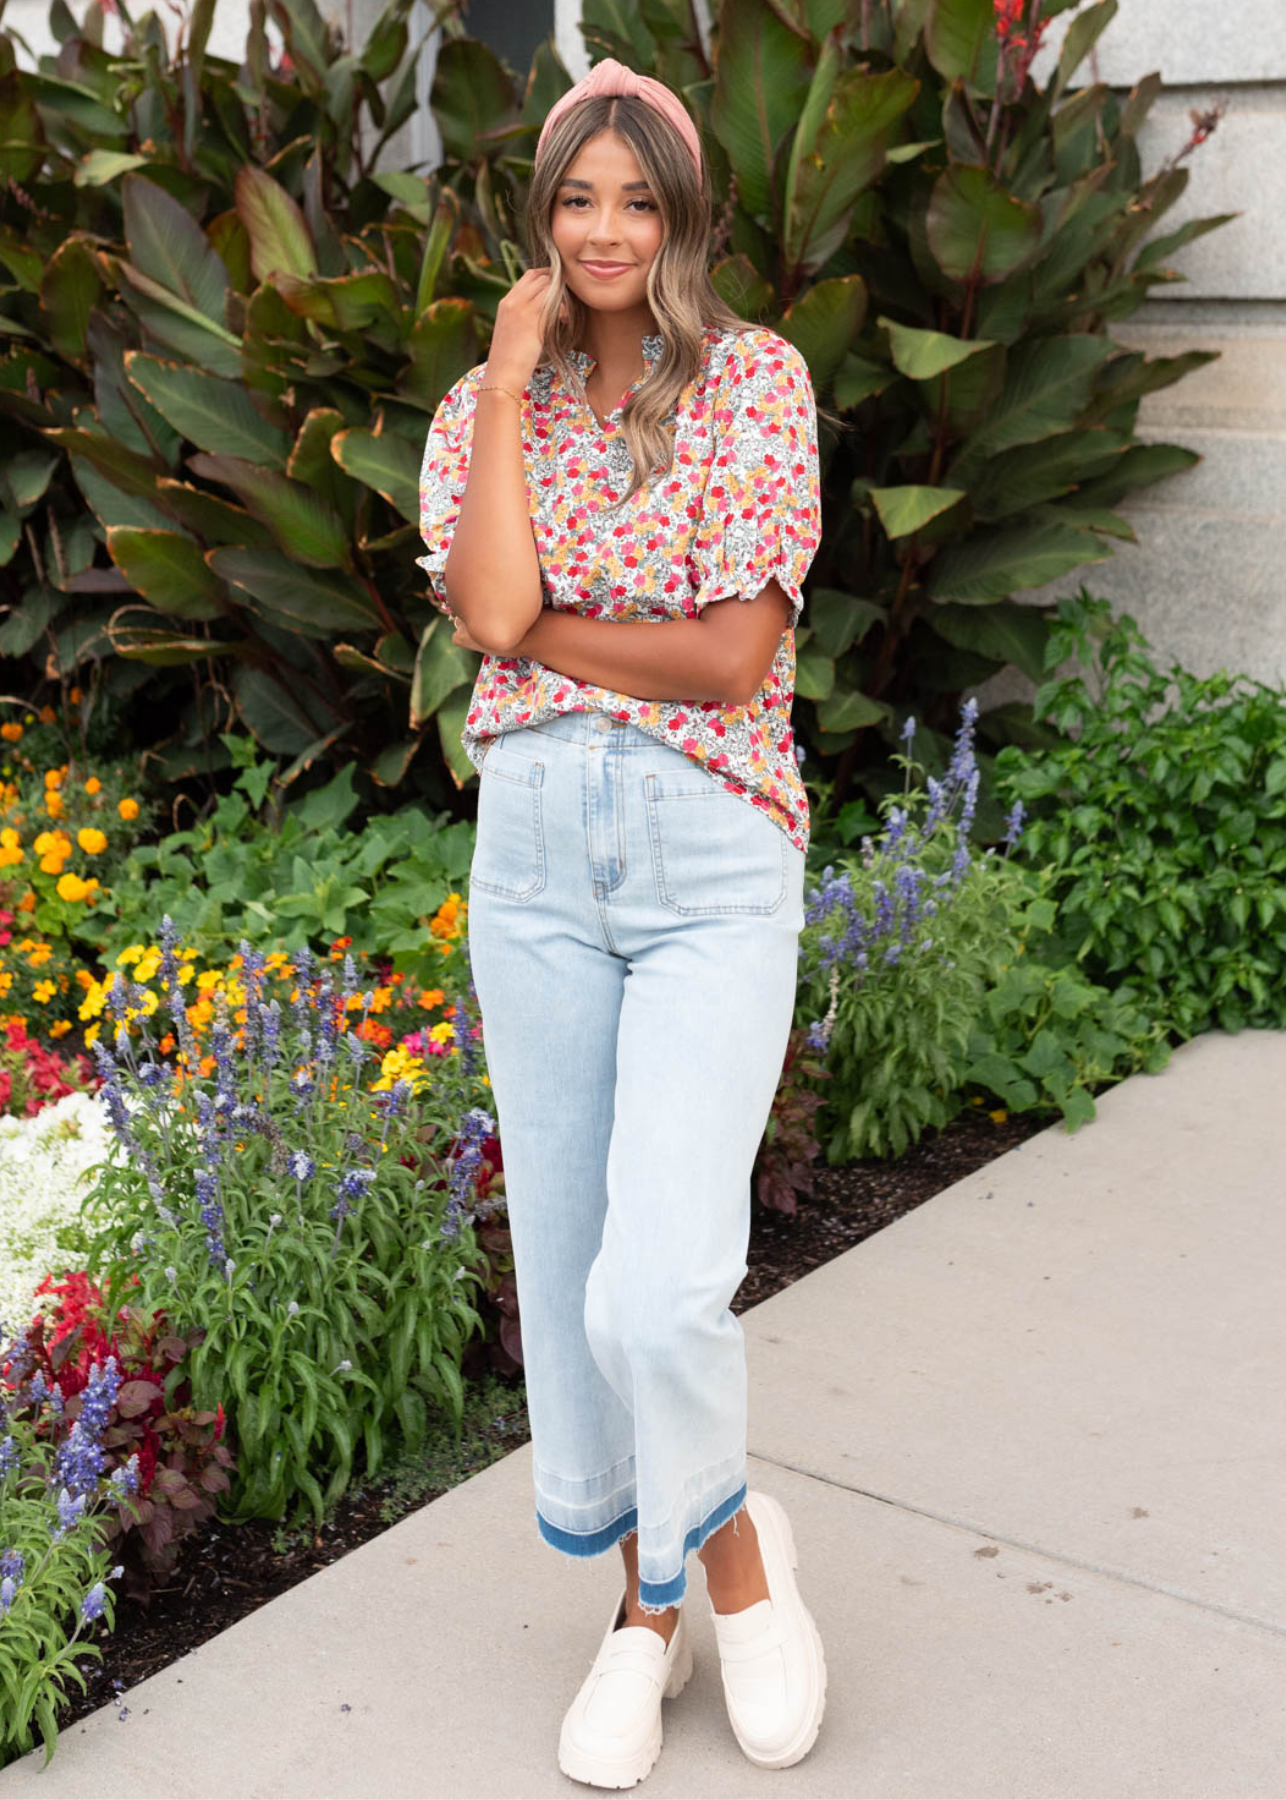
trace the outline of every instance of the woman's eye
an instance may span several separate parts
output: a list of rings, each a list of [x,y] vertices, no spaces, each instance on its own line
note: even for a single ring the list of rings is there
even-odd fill
[[[566,197],[562,203],[565,207],[573,207],[579,210],[579,202],[586,199],[584,195]],[[655,203],[642,200],[634,200],[627,204],[641,206],[650,211],[657,211]]]

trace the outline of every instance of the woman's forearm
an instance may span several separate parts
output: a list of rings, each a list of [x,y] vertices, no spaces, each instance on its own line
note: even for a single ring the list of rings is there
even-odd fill
[[[701,619],[626,622],[588,618],[545,607],[511,654],[536,660],[559,673],[636,698],[675,701],[735,703],[742,701],[742,672],[729,655],[727,639],[703,627]]]
[[[466,485],[443,577],[448,603],[475,639],[502,654],[511,654],[510,646],[542,606],[542,580],[528,505],[519,405],[509,394],[490,386],[476,395],[471,454]]]

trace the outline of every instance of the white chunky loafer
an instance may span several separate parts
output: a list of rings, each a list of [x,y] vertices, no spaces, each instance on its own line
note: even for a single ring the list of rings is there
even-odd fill
[[[712,1613],[721,1662],[721,1674],[729,1720],[743,1752],[752,1763],[765,1768],[784,1768],[802,1759],[816,1740],[824,1710],[827,1675],[822,1643],[813,1617],[801,1598],[793,1572],[798,1565],[792,1530],[781,1502],[765,1493],[750,1489],[745,1505],[756,1530],[770,1597],[733,1614]]]
[[[559,1745],[559,1767],[569,1777],[598,1787],[629,1788],[649,1774],[662,1748],[661,1700],[678,1696],[692,1674],[693,1658],[682,1605],[668,1645],[659,1633],[647,1625],[616,1628],[623,1614],[627,1590],[622,1586],[594,1662],[563,1721]]]

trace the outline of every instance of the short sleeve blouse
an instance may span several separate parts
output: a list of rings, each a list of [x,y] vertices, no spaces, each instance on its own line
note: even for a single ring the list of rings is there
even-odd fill
[[[580,395],[565,391],[550,363],[538,367],[522,397],[523,454],[545,605],[600,619],[656,621],[698,617],[704,604],[724,598],[754,599],[774,576],[792,602],[792,613],[764,682],[748,704],[644,700],[562,674],[529,657],[484,655],[467,714],[461,744],[477,769],[493,737],[575,710],[604,711],[680,749],[734,794],[766,813],[802,851],[809,846],[809,811],[790,726],[795,674],[794,630],[803,608],[802,584],[821,540],[820,487],[815,399],[807,363],[798,348],[768,328],[707,330],[701,369],[675,401],[675,464],[616,513],[609,510],[626,488],[633,467],[619,417],[661,353],[660,335],[642,338],[645,372],[601,428]],[[420,525],[426,553],[417,559],[440,602],[446,599],[443,573],[468,474],[476,391],[486,365],[477,365],[454,383],[437,408],[427,436],[419,483]],[[587,352],[571,354],[582,381],[594,364]]]

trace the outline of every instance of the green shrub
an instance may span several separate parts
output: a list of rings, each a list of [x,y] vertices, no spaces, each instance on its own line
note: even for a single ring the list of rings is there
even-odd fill
[[[1057,748],[1034,752],[1007,745],[996,758],[997,791],[1034,809],[1021,850],[1024,861],[1053,864],[1049,893],[1059,909],[1049,942],[1055,960],[1075,960],[1088,978],[1118,988],[1125,980],[1145,1010],[1184,1040],[1208,1028],[1283,1027],[1286,1018],[1286,691],[1224,670],[1200,679],[1173,662],[1163,675],[1150,660],[1148,642],[1129,613],[1113,621],[1109,603],[1082,590],[1061,602],[1045,656],[1050,669],[1075,656],[1094,679],[1092,689],[1083,673],[1044,683],[1033,698],[1033,710],[1068,738]]]

